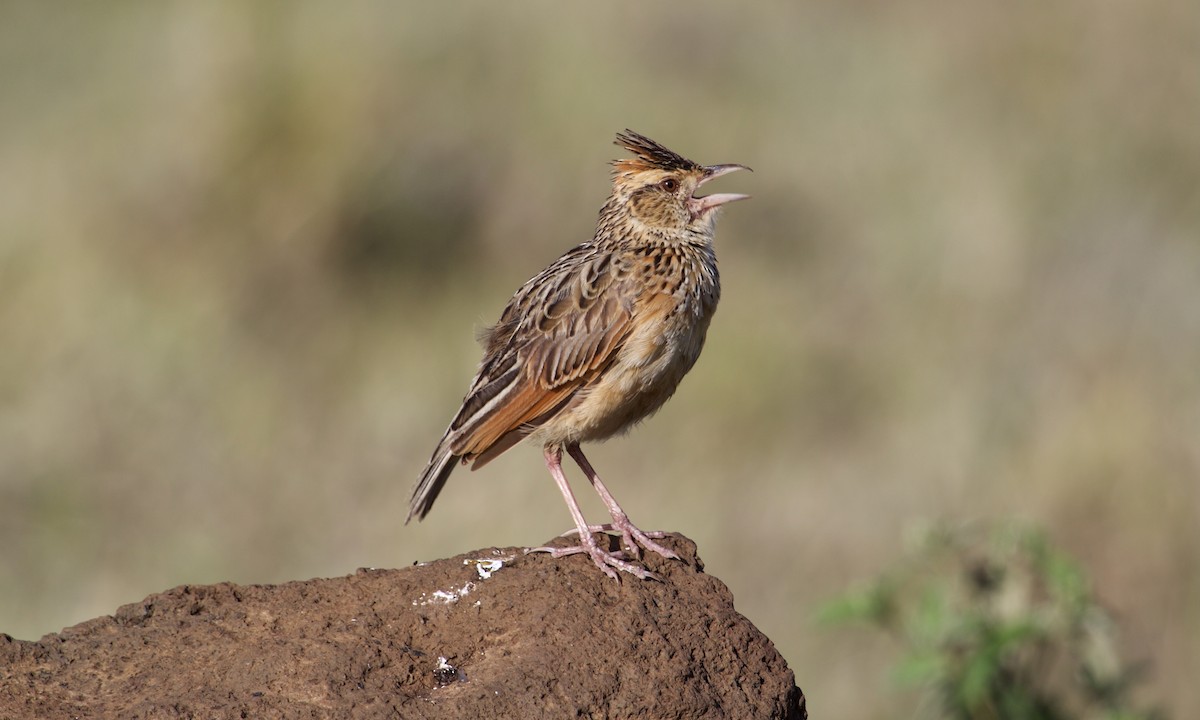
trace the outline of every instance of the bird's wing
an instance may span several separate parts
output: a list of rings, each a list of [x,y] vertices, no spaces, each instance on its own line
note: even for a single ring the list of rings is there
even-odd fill
[[[467,459],[486,453],[500,442],[487,459],[498,454],[559,411],[580,389],[585,387],[609,365],[630,330],[634,297],[628,292],[627,275],[607,253],[597,252],[591,245],[582,245],[570,251],[519,290],[506,307],[498,323],[484,333],[485,356],[480,369],[449,432],[452,452]]]

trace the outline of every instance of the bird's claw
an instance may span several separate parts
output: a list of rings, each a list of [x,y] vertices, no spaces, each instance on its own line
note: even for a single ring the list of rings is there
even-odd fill
[[[640,559],[642,548],[656,553],[663,557],[670,559],[679,559],[679,555],[652,540],[667,538],[668,533],[661,531],[643,531],[632,524],[626,516],[611,523],[587,526],[588,533],[603,533],[620,535],[622,539],[622,545],[633,559]],[[579,528],[574,528],[563,533],[558,537],[566,537],[579,534]]]
[[[596,566],[612,579],[620,581],[617,571],[628,573],[640,579],[650,579],[662,581],[660,576],[627,560],[628,554],[623,550],[612,552],[602,549],[593,536],[589,533],[580,545],[567,547],[554,547],[546,546],[526,549],[525,553],[540,552],[546,552],[555,558],[559,558],[576,554],[585,553],[590,557]]]

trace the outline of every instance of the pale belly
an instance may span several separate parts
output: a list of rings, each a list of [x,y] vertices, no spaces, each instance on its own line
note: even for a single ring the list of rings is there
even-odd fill
[[[650,323],[643,325],[643,332],[636,334],[627,341],[614,362],[590,387],[583,390],[561,411],[530,435],[531,440],[540,444],[550,444],[601,440],[623,432],[655,412],[672,396],[684,376],[696,362],[702,348],[710,317],[696,319],[684,326],[670,327],[665,323]]]

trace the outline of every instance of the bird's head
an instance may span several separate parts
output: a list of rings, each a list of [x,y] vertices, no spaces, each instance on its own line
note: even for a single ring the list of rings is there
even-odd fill
[[[636,157],[614,161],[614,183],[611,209],[623,212],[632,220],[652,231],[663,233],[692,232],[711,236],[717,208],[727,203],[748,198],[745,194],[721,193],[699,197],[695,194],[706,182],[731,172],[750,168],[737,164],[702,166],[631,130],[618,134],[615,143],[633,153]]]

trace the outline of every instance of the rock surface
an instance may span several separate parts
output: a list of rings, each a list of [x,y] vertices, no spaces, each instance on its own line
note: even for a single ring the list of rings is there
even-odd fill
[[[717,579],[704,573],[692,542],[676,535],[665,540],[684,560],[645,559],[664,581],[610,580],[581,555],[556,560],[544,554],[524,555],[519,548],[491,548],[399,570],[361,570],[350,576],[266,586],[181,586],[31,643],[0,635],[0,718],[398,718],[805,718],[804,698],[774,645],[734,609],[731,592]]]

